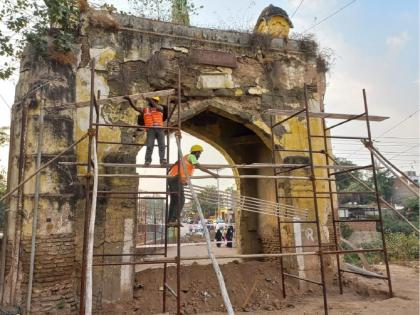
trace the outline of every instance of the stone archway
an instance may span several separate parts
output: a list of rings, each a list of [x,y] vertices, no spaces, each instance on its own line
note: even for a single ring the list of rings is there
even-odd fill
[[[271,154],[270,149],[258,135],[246,125],[251,126],[252,122],[245,123],[244,118],[230,113],[214,106],[207,106],[202,109],[202,104],[196,107],[200,109],[195,116],[187,118],[183,118],[182,129],[214,146],[225,158],[229,163],[234,164],[271,163]],[[242,253],[258,253],[263,251],[264,244],[260,226],[265,226],[265,229],[269,230],[266,224],[271,220],[256,213],[244,212],[238,218],[238,234],[239,248]],[[237,186],[242,194],[247,196],[260,198],[268,200],[272,200],[275,195],[274,184],[271,180],[255,179],[236,179]],[[271,170],[242,169],[232,171],[238,175],[255,174],[259,175],[266,174],[271,175]],[[273,228],[275,222],[272,220]],[[259,129],[254,126],[253,129]],[[260,134],[264,133],[260,130]]]
[[[16,94],[17,100],[28,100],[14,106],[14,117],[10,148],[9,184],[14,187],[20,179],[35,170],[37,126],[40,104],[44,104],[49,110],[45,125],[46,131],[43,152],[46,159],[59,153],[88,131],[89,108],[73,106],[75,102],[89,101],[90,85],[90,68],[88,62],[91,57],[97,57],[95,87],[104,98],[177,87],[178,67],[182,67],[182,121],[186,130],[219,148],[234,163],[271,162],[269,121],[263,113],[267,108],[294,109],[304,106],[303,85],[310,85],[309,105],[312,111],[322,111],[325,88],[325,69],[318,66],[317,51],[308,51],[312,43],[281,38],[266,38],[265,45],[256,40],[258,35],[183,26],[118,14],[117,19],[124,28],[115,32],[92,26],[84,28],[75,48],[78,57],[76,65],[62,65],[26,56],[22,61],[22,71]],[[36,259],[38,265],[42,265],[42,273],[36,270],[34,288],[38,292],[33,297],[33,308],[42,313],[50,310],[62,298],[66,308],[76,310],[78,296],[85,202],[82,181],[75,180],[83,168],[72,167],[64,173],[62,168],[51,167],[41,175],[42,188],[40,202],[38,239],[42,240],[37,248]],[[34,182],[29,182],[22,193],[24,206],[19,205],[16,198],[11,199],[8,220],[8,242],[10,258],[7,262],[4,302],[24,306],[32,221]],[[101,200],[99,205],[96,249],[118,254],[134,250],[130,245],[135,207],[125,200]],[[100,281],[95,283],[96,303],[109,302],[132,298],[133,269],[127,266],[111,267],[99,274]],[[246,253],[270,251],[270,240],[277,238],[271,219],[252,214],[241,219],[242,250]],[[293,149],[305,147],[305,125],[297,120],[287,124],[276,133],[276,144]],[[126,103],[109,103],[101,110],[101,122],[136,124],[135,114]],[[110,145],[99,149],[100,162],[123,162],[135,163],[138,147]],[[270,180],[244,180],[239,183],[244,194],[274,201],[274,186]],[[107,141],[131,141],[134,132],[117,128],[103,128],[98,138]],[[102,189],[135,190],[139,181],[115,178],[102,182]],[[69,161],[86,163],[87,146],[84,142],[66,156]],[[286,182],[281,189],[288,193],[304,194],[309,189],[305,185]],[[330,206],[321,201],[321,224],[326,228]],[[293,205],[314,209],[312,204],[293,200]],[[314,149],[323,149],[323,143],[314,141]],[[37,86],[44,86],[43,90],[30,94]],[[102,168],[100,172],[111,173],[117,170]],[[117,171],[128,173],[135,170],[122,168]],[[286,236],[293,238],[291,230],[284,230]],[[321,125],[319,121],[312,125],[319,131]],[[257,173],[272,175],[269,169]],[[69,173],[75,185],[68,185]],[[22,218],[22,210],[26,210],[29,215]],[[279,156],[279,161],[290,155]],[[243,170],[241,174],[252,172]]]

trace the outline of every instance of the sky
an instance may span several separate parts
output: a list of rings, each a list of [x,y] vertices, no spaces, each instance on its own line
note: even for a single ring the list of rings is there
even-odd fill
[[[370,114],[391,117],[382,123],[372,122],[372,133],[376,145],[383,154],[403,170],[419,170],[419,89],[420,85],[419,68],[419,5],[417,0],[282,0],[275,1],[224,0],[195,0],[194,5],[203,7],[191,19],[191,25],[224,28],[252,29],[259,14],[267,5],[272,4],[283,8],[288,12],[294,25],[292,32],[307,32],[314,33],[322,48],[333,50],[333,65],[327,76],[327,88],[325,98],[325,108],[327,112],[360,114],[363,110],[362,88],[366,88]],[[335,155],[350,159],[359,164],[368,164],[367,152],[358,141],[333,140]],[[14,101],[14,89],[17,79],[17,74],[12,80],[0,81],[0,107],[3,113],[0,117],[0,126],[8,126],[10,122],[9,108]],[[365,135],[365,124],[355,122],[333,130],[335,135],[348,135],[361,136]],[[225,163],[224,158],[213,148],[204,143],[206,152],[202,162]],[[7,148],[0,148],[0,166],[7,166]],[[184,135],[184,152],[189,146],[197,141],[190,136]],[[127,1],[108,1],[120,9],[127,10]],[[233,181],[222,181],[223,188],[232,185]],[[213,179],[202,184],[216,184]],[[141,151],[139,159],[143,159]]]

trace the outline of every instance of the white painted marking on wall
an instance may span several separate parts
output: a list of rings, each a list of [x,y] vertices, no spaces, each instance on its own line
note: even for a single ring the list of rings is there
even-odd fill
[[[121,265],[121,297],[128,296],[132,293],[133,285],[133,278],[134,266],[130,265]],[[124,219],[124,241],[123,245],[122,254],[127,254],[131,253],[134,247],[133,232],[134,224],[133,219]],[[131,257],[129,256],[122,256],[122,262],[131,262]]]
[[[301,253],[303,252],[303,248],[301,247],[303,244],[302,240],[302,236],[301,223],[293,223],[294,233],[295,243],[296,249],[296,253]],[[304,257],[305,256],[299,255],[298,254],[297,258],[299,277],[304,278],[306,278],[304,268],[305,270]],[[294,217],[292,220],[297,221],[301,219],[298,217]]]
[[[305,231],[305,233],[306,239],[314,242],[313,231],[313,229],[311,228],[307,228]]]

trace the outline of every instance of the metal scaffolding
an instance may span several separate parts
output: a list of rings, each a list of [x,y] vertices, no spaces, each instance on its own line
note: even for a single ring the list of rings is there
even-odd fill
[[[324,309],[324,313],[328,314],[327,290],[325,276],[324,259],[326,255],[335,255],[340,293],[343,294],[343,284],[342,273],[351,271],[342,269],[340,255],[351,253],[360,253],[377,252],[382,253],[386,269],[386,276],[371,276],[388,281],[389,296],[392,297],[392,287],[383,226],[381,200],[378,189],[377,176],[377,169],[372,149],[370,153],[371,164],[366,166],[345,168],[338,171],[332,171],[335,167],[339,167],[331,153],[328,143],[328,139],[362,140],[368,146],[372,144],[370,121],[381,121],[386,117],[370,116],[368,112],[368,107],[365,90],[363,90],[364,112],[357,115],[318,113],[310,112],[308,101],[308,87],[304,86],[305,107],[295,111],[271,109],[267,111],[271,116],[272,164],[277,164],[277,151],[306,153],[310,156],[308,163],[293,167],[273,167],[273,175],[290,172],[300,169],[309,169],[309,178],[312,188],[312,197],[315,215],[315,219],[311,221],[307,220],[301,223],[312,224],[316,226],[316,235],[317,241],[316,252],[319,258],[320,280],[309,279],[285,272],[284,263],[285,257],[279,257],[282,280],[283,297],[286,297],[285,281],[288,277],[319,285],[322,289]],[[358,170],[370,170],[374,185],[372,191],[375,197],[379,215],[379,219],[343,220],[338,217],[338,206],[333,197],[341,193],[336,191],[335,175],[349,173]],[[344,222],[377,222],[381,236],[382,248],[345,250],[340,247],[340,232],[337,224]],[[306,148],[290,150],[286,148],[280,148],[275,142],[275,128],[288,121],[302,116],[306,124],[307,135]],[[329,197],[332,216],[333,244],[334,250],[325,250],[326,246],[322,241],[320,219],[319,202],[325,193]],[[366,123],[367,137],[331,136],[329,132],[334,128],[355,120],[364,120]],[[320,154],[324,155],[327,179],[316,176],[314,154]],[[322,131],[321,135],[312,134],[311,119],[321,119]],[[291,198],[303,198],[298,196],[282,196],[279,191],[278,178],[274,179],[277,202]],[[284,222],[278,216],[278,225],[280,253],[285,252],[281,233],[282,225],[291,222]],[[317,151],[313,149],[313,138],[323,138],[323,149]],[[318,191],[317,184],[318,180],[326,180],[328,184],[328,192]],[[327,128],[326,119],[341,119],[344,120]],[[296,250],[310,246],[295,246],[286,247]],[[274,115],[283,116],[278,122],[273,120]],[[367,192],[346,192],[353,194],[363,194]],[[365,274],[352,271],[350,273],[361,275]],[[310,245],[312,251],[314,246]]]
[[[220,176],[224,178],[238,178],[271,180],[275,186],[276,201],[265,201],[249,197],[235,197],[241,211],[248,211],[276,217],[278,234],[279,252],[262,254],[215,256],[209,251],[209,257],[194,257],[194,259],[203,259],[228,258],[254,259],[259,258],[279,258],[282,292],[286,298],[286,278],[292,278],[321,286],[323,296],[324,313],[328,314],[326,275],[324,263],[326,255],[335,255],[340,293],[344,293],[342,274],[348,272],[363,276],[363,273],[345,270],[341,266],[341,256],[345,254],[375,252],[382,253],[386,269],[386,276],[370,275],[388,282],[389,295],[392,296],[392,287],[383,227],[381,204],[384,203],[379,195],[377,179],[377,168],[374,155],[375,149],[369,150],[371,162],[368,166],[339,166],[330,151],[328,139],[362,140],[368,148],[373,148],[370,126],[370,121],[382,121],[385,117],[369,116],[365,89],[363,90],[364,112],[356,115],[321,113],[311,112],[308,103],[307,87],[305,86],[304,107],[293,111],[271,109],[264,112],[270,115],[271,129],[272,161],[263,165],[259,163],[244,165],[205,165],[214,169],[230,168],[241,169],[272,169],[273,175],[252,175]],[[86,134],[64,151],[36,170],[32,175],[20,181],[19,185],[6,194],[0,201],[11,195],[42,170],[58,160],[61,156],[88,138],[87,158],[85,162],[61,162],[65,165],[74,165],[86,167],[86,173],[80,174],[85,180],[85,200],[83,248],[79,313],[86,314],[86,299],[92,297],[87,293],[92,279],[92,267],[105,266],[151,264],[163,264],[162,312],[167,312],[167,292],[176,297],[177,314],[181,314],[181,281],[180,276],[181,260],[187,260],[192,258],[182,258],[180,249],[181,238],[180,227],[176,228],[176,257],[168,257],[168,223],[165,217],[163,253],[157,257],[110,263],[103,261],[107,257],[138,257],[144,254],[127,254],[93,253],[92,249],[96,196],[100,195],[106,198],[164,199],[167,215],[169,204],[169,196],[176,194],[180,195],[181,191],[168,191],[167,181],[164,190],[155,192],[98,190],[98,182],[103,178],[109,177],[128,178],[163,178],[168,179],[169,175],[103,174],[98,173],[100,166],[119,168],[135,168],[145,166],[141,164],[102,163],[97,160],[96,151],[99,145],[140,145],[118,141],[99,141],[100,127],[110,127],[144,129],[144,126],[124,124],[101,123],[99,118],[100,114],[100,106],[111,99],[102,99],[99,92],[95,94],[95,61],[91,60],[91,71],[90,101],[64,105],[63,110],[69,106],[84,107],[89,106],[89,127]],[[344,250],[340,245],[340,234],[338,224],[344,222],[377,222],[381,234],[382,248]],[[374,194],[379,215],[377,219],[355,220],[344,220],[339,218],[335,198],[341,194],[365,194],[369,193]],[[169,159],[170,145],[169,134],[174,131],[177,135],[178,168],[182,167],[182,153],[180,149],[181,115],[181,72],[179,69],[177,90],[168,90],[136,94],[135,99],[155,95],[169,96],[177,93],[177,103],[172,108],[168,108],[169,116],[164,127],[159,128],[166,130],[166,154]],[[276,141],[276,128],[293,118],[306,122],[306,142],[303,148],[291,149],[281,147]],[[316,245],[285,245],[281,232],[284,225],[297,223],[314,225],[316,229]],[[371,191],[347,192],[338,192],[335,183],[337,174],[350,174],[358,170],[365,170],[371,172],[373,188],[366,186]],[[315,256],[319,258],[320,279],[308,279],[286,271],[285,259],[299,256]],[[366,122],[367,137],[331,136],[329,130],[355,120]],[[323,243],[320,216],[320,204],[322,200],[329,200],[332,216],[333,243]],[[279,180],[297,181],[311,184],[309,194],[302,196],[282,193],[279,189]],[[279,161],[279,152],[290,153],[307,154],[308,159],[306,163],[292,164]],[[302,209],[290,205],[290,199],[312,199],[314,213],[312,220],[308,215],[308,209]],[[196,191],[200,191],[201,187],[192,185],[190,180],[196,178],[207,178],[207,176],[191,176],[185,195],[197,202]],[[167,283],[168,273],[167,268],[168,264],[176,264],[176,290],[172,289]],[[322,134],[314,134],[312,122],[318,123],[321,119]],[[322,139],[323,150],[314,150],[313,138]],[[342,119],[340,123],[327,127],[326,119]],[[308,170],[308,176],[296,176],[291,173],[297,170]],[[315,164],[315,154],[322,155],[325,163]],[[319,191],[318,182],[327,183],[328,191]],[[110,98],[117,103],[125,100],[122,96]],[[93,262],[93,257],[102,257],[102,263]],[[322,169],[326,175],[317,176]],[[159,194],[159,196],[143,196],[146,194]],[[169,163],[163,167],[169,172]],[[172,119],[176,110],[176,118]]]
[[[325,314],[328,314],[326,275],[324,267],[325,255],[332,255],[336,257],[340,293],[343,293],[342,273],[349,271],[342,269],[340,255],[351,253],[379,252],[383,254],[386,267],[386,276],[376,277],[388,281],[389,293],[392,297],[392,289],[382,222],[381,204],[376,179],[376,167],[373,154],[371,154],[371,165],[354,167],[336,165],[328,147],[328,140],[333,138],[362,140],[367,143],[372,143],[369,120],[380,121],[385,117],[369,116],[365,91],[363,91],[365,111],[361,114],[355,115],[315,113],[309,111],[307,89],[305,85],[305,107],[295,111],[288,111],[272,109],[267,111],[271,118],[272,163],[266,164],[232,165],[206,165],[212,169],[230,168],[273,169],[273,175],[251,175],[221,176],[221,178],[243,178],[272,180],[275,186],[276,202],[269,202],[247,197],[239,202],[241,210],[253,212],[263,215],[274,215],[277,219],[279,252],[268,254],[236,255],[228,256],[246,259],[276,257],[280,262],[283,296],[286,297],[286,278],[292,278],[318,285],[322,288],[324,309]],[[340,193],[335,190],[335,175],[364,169],[371,171],[374,184],[374,192],[379,212],[379,220],[365,220],[378,222],[382,238],[382,248],[345,250],[340,247],[338,223],[352,220],[341,220],[337,216],[334,198]],[[111,127],[144,129],[144,126],[121,124],[99,123],[100,104],[105,102],[95,95],[94,78],[94,61],[92,61],[90,111],[88,137],[89,141],[87,162],[72,163],[81,166],[86,166],[88,173],[78,175],[86,178],[86,203],[84,237],[80,305],[80,314],[85,314],[86,273],[88,257],[88,236],[90,213],[92,198],[92,150],[96,150],[96,146],[91,145],[96,141],[97,146],[113,144],[128,145],[134,144],[114,141],[99,141],[98,135],[100,127]],[[162,257],[142,258],[136,260],[111,263],[94,263],[93,266],[135,265],[142,264],[163,264],[163,280],[162,311],[167,312],[167,291],[175,296],[177,301],[177,314],[181,314],[181,281],[180,276],[181,260],[189,258],[181,258],[180,247],[180,228],[176,228],[176,241],[177,253],[175,258],[168,257],[168,227],[166,218],[164,230],[164,240]],[[275,128],[290,120],[301,117],[306,123],[307,146],[300,149],[279,148],[275,139]],[[301,245],[285,246],[281,231],[284,224],[312,224],[316,227],[317,244],[309,246]],[[287,272],[283,262],[287,258],[308,255],[319,257],[320,279],[309,279]],[[100,191],[94,192],[109,198],[158,199],[165,199],[166,214],[168,210],[169,195],[177,192],[170,192],[166,189],[160,192]],[[172,109],[163,129],[167,130],[166,140],[167,156],[169,157],[170,146],[169,131],[181,133],[181,114],[180,110],[181,90],[181,79],[179,71],[177,95],[178,102]],[[334,243],[324,244],[322,240],[319,201],[329,199],[332,214],[333,236]],[[367,137],[330,136],[329,132],[333,128],[354,120],[362,120],[366,121]],[[309,182],[311,189],[309,196],[281,195],[278,188],[280,180],[284,180]],[[299,164],[282,163],[278,161],[279,152],[296,152],[309,155],[308,162]],[[307,209],[299,209],[288,204],[287,200],[300,198],[313,199],[314,219],[308,219]],[[98,180],[109,177],[128,178],[160,178],[169,179],[168,175],[145,175],[115,173],[97,175]],[[176,290],[170,288],[167,282],[167,267],[169,263],[176,263]],[[96,165],[117,168],[135,168],[145,166],[141,164],[99,163]],[[311,119],[321,119],[323,135],[312,134]],[[103,253],[92,255],[96,257],[107,257],[122,256],[138,257],[142,254],[113,254]],[[322,138],[324,150],[313,150],[313,138]],[[195,194],[194,190],[200,191],[200,187],[190,185],[186,192],[187,197],[194,199]],[[295,170],[309,169],[309,176],[295,176],[291,174]],[[315,164],[314,154],[323,154],[326,164]],[[325,119],[344,119],[340,123],[327,127]],[[317,183],[321,181],[326,182],[328,186],[328,191],[318,191]],[[323,177],[316,175],[315,169],[325,170],[327,175]],[[175,89],[155,92],[170,96]],[[176,122],[171,122],[172,114],[177,111]],[[155,193],[161,196],[144,196],[145,193]],[[191,178],[208,178],[208,176],[192,176]],[[276,121],[272,118],[280,116],[282,120]],[[178,163],[181,164],[182,156],[178,156]],[[197,259],[209,259],[209,257],[197,257]],[[305,252],[305,248],[311,248],[310,252]],[[166,174],[169,170],[169,163],[166,167]],[[116,101],[121,101],[121,97],[116,97]],[[352,192],[353,194],[366,192]],[[157,168],[163,166],[150,166]],[[363,274],[352,271],[352,273]]]

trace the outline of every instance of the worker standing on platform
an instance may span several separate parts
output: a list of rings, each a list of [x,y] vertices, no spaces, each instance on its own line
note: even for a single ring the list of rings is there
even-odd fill
[[[168,188],[171,196],[170,201],[168,219],[168,226],[177,226],[181,224],[178,222],[178,218],[183,208],[185,201],[184,190],[184,186],[188,184],[188,181],[183,168],[182,164],[178,161],[172,165],[169,171],[169,175],[172,176],[168,178]],[[218,178],[217,174],[200,165],[198,161],[204,148],[200,145],[193,145],[190,150],[190,154],[185,155],[183,158],[183,162],[187,170],[188,176],[192,176],[195,169],[196,168],[211,175],[216,178]],[[181,170],[179,173],[179,164],[181,164]]]
[[[164,130],[160,128],[163,127],[163,123],[167,118],[167,108],[163,106],[159,105],[160,99],[159,95],[151,98],[146,98],[148,106],[142,109],[134,105],[130,97],[124,97],[128,101],[131,107],[139,113],[138,120],[138,124],[149,128],[146,129],[147,134],[146,139],[146,143],[145,166],[149,166],[152,161],[152,155],[154,148],[155,143],[155,139],[157,140],[159,152],[160,164],[163,165],[167,163],[165,157],[165,135]]]

